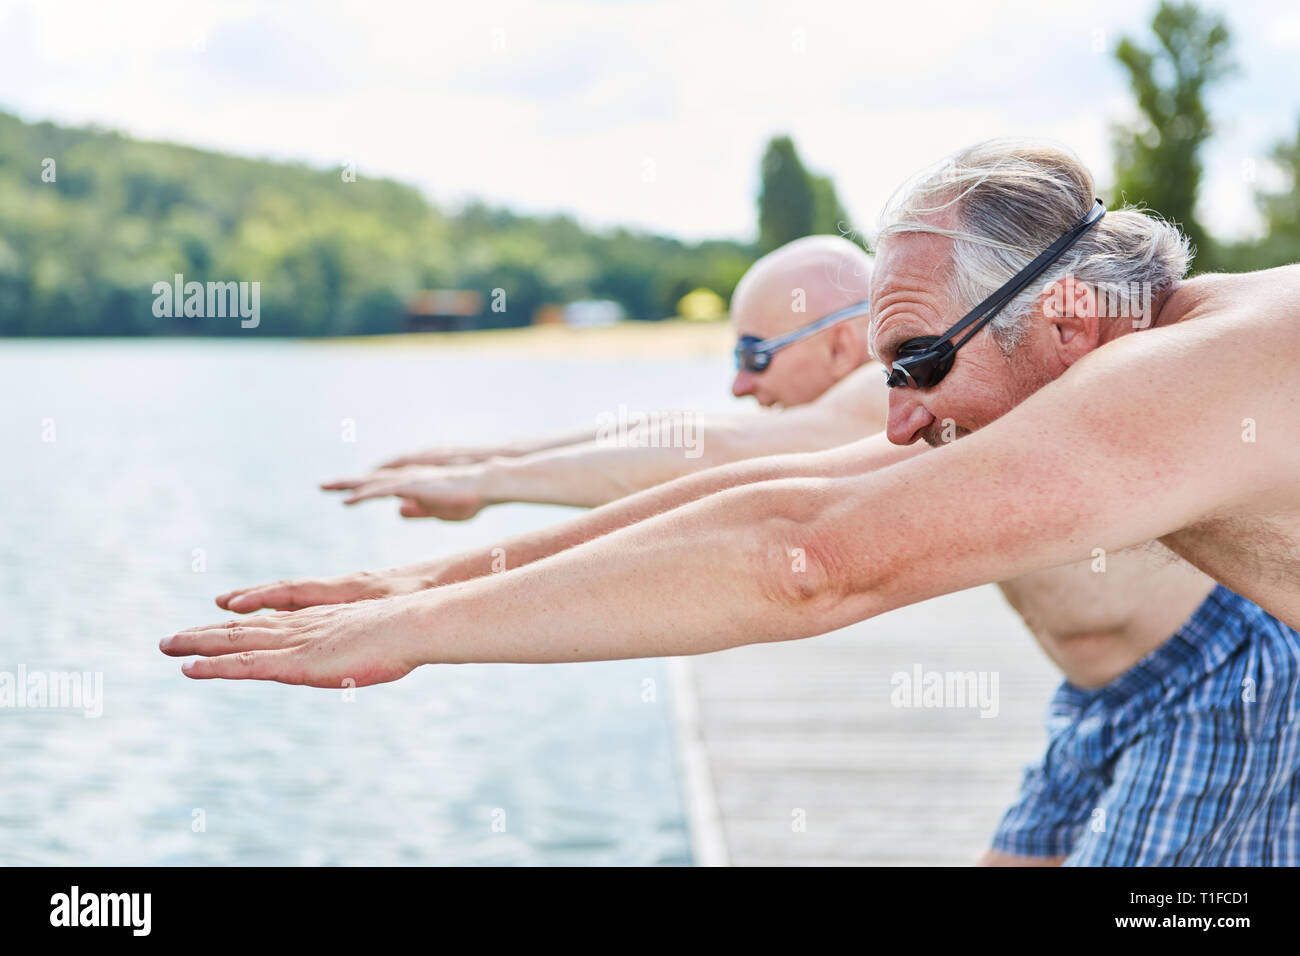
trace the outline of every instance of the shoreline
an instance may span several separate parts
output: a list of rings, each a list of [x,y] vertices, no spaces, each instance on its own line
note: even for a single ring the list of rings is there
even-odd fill
[[[658,357],[716,356],[729,354],[734,342],[730,323],[723,320],[704,322],[678,319],[655,322],[626,320],[609,326],[586,328],[552,325],[445,332],[419,332],[303,339],[314,344],[458,349],[498,352],[526,351],[539,356],[615,356],[644,355]]]
[[[316,346],[351,346],[457,350],[498,354],[521,353],[543,357],[729,357],[735,342],[730,323],[724,320],[705,322],[675,319],[656,322],[626,320],[610,326],[587,328],[552,325],[444,332],[420,332],[335,336],[280,336],[259,332],[225,335],[58,336],[0,336],[9,348],[52,345],[89,346],[153,345],[183,343],[301,343]]]

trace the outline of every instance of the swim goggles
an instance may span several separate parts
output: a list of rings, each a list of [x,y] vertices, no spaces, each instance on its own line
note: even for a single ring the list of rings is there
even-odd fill
[[[870,304],[868,299],[822,317],[800,328],[776,337],[763,339],[753,336],[743,336],[738,339],[734,351],[736,368],[756,372],[766,371],[777,351],[833,325],[869,313]]]
[[[1086,216],[1001,287],[940,336],[921,336],[908,339],[899,345],[890,369],[885,371],[888,387],[929,388],[939,383],[952,367],[956,352],[1036,278],[1067,251],[1086,231],[1103,217],[1106,211],[1104,201],[1099,198]],[[964,331],[966,335],[954,344],[949,340]]]

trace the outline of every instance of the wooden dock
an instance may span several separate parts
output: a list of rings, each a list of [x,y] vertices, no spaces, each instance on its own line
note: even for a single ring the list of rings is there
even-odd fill
[[[969,865],[987,848],[991,832],[1018,789],[1023,766],[1042,752],[1044,707],[1061,677],[995,588],[990,586],[936,599],[824,636],[802,641],[752,646],[670,662],[679,760],[696,865]],[[931,673],[983,675],[986,702],[996,699],[996,715],[982,718],[979,702],[948,695],[945,706],[898,706],[926,702],[910,685]]]

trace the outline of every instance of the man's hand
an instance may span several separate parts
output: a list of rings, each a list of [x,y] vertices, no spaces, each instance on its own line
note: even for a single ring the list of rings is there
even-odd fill
[[[485,467],[477,465],[455,467],[413,466],[397,469],[382,469],[361,477],[340,479],[321,484],[323,490],[344,490],[352,492],[343,502],[350,505],[368,499],[395,495],[403,499],[400,513],[405,517],[434,517],[446,520],[468,520],[490,503],[483,495]]]
[[[200,655],[200,659],[186,662],[181,671],[191,678],[255,679],[330,688],[357,687],[397,680],[424,662],[419,653],[420,638],[409,602],[420,598],[405,597],[315,608],[284,614],[259,617],[187,629],[160,641],[159,648],[169,656]]]
[[[595,436],[595,427],[583,427],[570,432],[536,438],[516,440],[502,445],[488,446],[440,446],[394,458],[379,467],[384,468],[395,468],[413,465],[444,466],[468,465],[485,462],[493,458],[519,457],[545,450],[592,441]]]
[[[398,569],[382,572],[361,572],[325,578],[288,580],[233,590],[216,597],[215,602],[221,608],[236,613],[246,613],[263,609],[290,611],[322,605],[339,604],[409,594],[435,586],[430,577],[408,569]]]
[[[437,447],[396,457],[380,465],[379,469],[393,469],[411,466],[453,466],[479,463],[494,457],[511,455],[510,449],[493,447]]]

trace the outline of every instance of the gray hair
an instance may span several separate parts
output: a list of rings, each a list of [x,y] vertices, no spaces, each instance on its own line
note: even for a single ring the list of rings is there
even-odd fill
[[[1095,202],[1095,186],[1091,174],[1074,153],[1056,144],[1030,140],[998,139],[979,143],[960,151],[894,193],[880,217],[878,245],[894,235],[917,232],[948,236],[954,240],[948,294],[966,312],[992,293],[1086,215]],[[1010,353],[1021,341],[1038,298],[1054,282],[1068,275],[1106,291],[1125,316],[1142,314],[1143,303],[1131,301],[1130,290],[1141,289],[1152,298],[1186,275],[1193,253],[1189,240],[1173,225],[1145,210],[1126,206],[1111,211],[988,324],[1002,351]],[[958,229],[936,227],[932,217],[950,208],[956,213]]]

